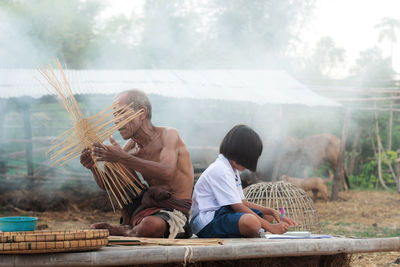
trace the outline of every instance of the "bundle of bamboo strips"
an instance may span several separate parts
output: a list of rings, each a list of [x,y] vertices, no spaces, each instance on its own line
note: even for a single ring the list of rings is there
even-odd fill
[[[53,165],[62,165],[81,155],[81,151],[85,148],[92,150],[94,143],[102,143],[106,140],[111,137],[114,132],[123,127],[133,119],[139,116],[143,113],[142,109],[136,112],[129,106],[120,106],[116,103],[106,108],[100,112],[92,116],[85,118],[72,92],[72,89],[64,72],[60,62],[56,59],[56,65],[59,71],[55,71],[52,66],[38,70],[49,84],[50,88],[45,85],[39,80],[40,83],[52,94],[56,93],[61,99],[62,104],[73,120],[74,126],[59,136],[52,147],[49,151]],[[134,172],[129,170],[122,164],[111,162],[105,162],[104,168],[100,168],[92,153],[91,156],[94,163],[94,171],[100,180],[107,192],[114,211],[114,200],[121,209],[123,205],[133,202],[132,198],[138,196],[145,188]]]

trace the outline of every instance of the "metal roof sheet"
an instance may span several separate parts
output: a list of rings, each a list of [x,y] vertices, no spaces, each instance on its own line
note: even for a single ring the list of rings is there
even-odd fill
[[[261,104],[293,104],[311,106],[319,106],[340,107],[341,104],[315,93],[283,71],[275,70],[65,70],[68,79],[74,92],[80,94],[115,94],[124,90],[135,88],[140,89],[149,94],[155,94],[170,97],[183,98],[212,99],[238,101],[246,101]],[[48,94],[47,90],[36,79],[44,80],[38,70],[28,69],[0,69],[0,98],[5,98],[27,96],[37,98]]]

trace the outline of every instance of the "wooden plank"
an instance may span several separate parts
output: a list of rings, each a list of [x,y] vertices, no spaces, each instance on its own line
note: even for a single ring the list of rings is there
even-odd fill
[[[139,264],[151,264],[178,263],[199,261],[230,260],[248,259],[272,257],[302,256],[325,255],[333,255],[341,253],[362,253],[396,251],[400,251],[400,237],[394,237],[392,238],[378,238],[358,239],[342,238],[320,239],[284,240],[268,240],[259,238],[234,240],[226,245],[206,246],[154,246],[108,247],[92,252],[62,253],[58,253],[39,255],[0,255],[0,266],[106,266],[125,266]]]

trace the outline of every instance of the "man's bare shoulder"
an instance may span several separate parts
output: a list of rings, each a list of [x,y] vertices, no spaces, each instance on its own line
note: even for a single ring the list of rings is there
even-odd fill
[[[158,129],[160,133],[161,138],[164,139],[176,138],[180,138],[180,136],[178,130],[174,128],[170,127],[158,127]]]

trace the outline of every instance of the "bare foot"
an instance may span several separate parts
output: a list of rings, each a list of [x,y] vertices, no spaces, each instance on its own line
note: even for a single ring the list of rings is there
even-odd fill
[[[102,222],[100,223],[96,223],[91,225],[90,228],[91,229],[108,229],[112,226],[107,223]]]
[[[123,236],[135,236],[134,233],[135,232],[131,230],[133,229],[128,225],[111,226],[110,224],[102,222],[103,223],[100,223],[92,224],[90,228],[93,229],[108,229],[110,234],[110,235]]]

